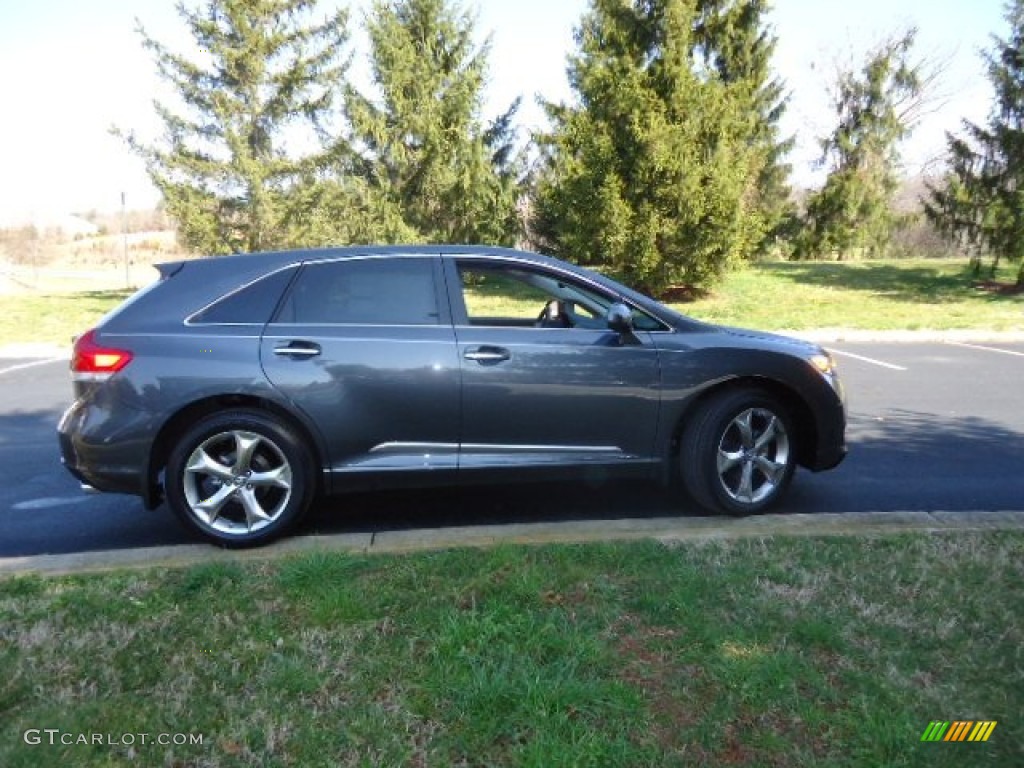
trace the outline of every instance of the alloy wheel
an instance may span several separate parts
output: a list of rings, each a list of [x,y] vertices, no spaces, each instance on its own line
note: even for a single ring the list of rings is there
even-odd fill
[[[215,434],[203,440],[189,455],[182,476],[184,495],[191,512],[199,522],[220,533],[230,535],[251,534],[275,523],[285,511],[292,494],[293,474],[292,467],[281,448],[266,436],[248,430],[232,430]]]
[[[726,493],[733,501],[746,505],[756,505],[773,495],[784,481],[790,461],[790,440],[783,421],[773,412],[764,408],[747,408],[734,417],[724,431],[718,444],[717,463],[718,479]]]

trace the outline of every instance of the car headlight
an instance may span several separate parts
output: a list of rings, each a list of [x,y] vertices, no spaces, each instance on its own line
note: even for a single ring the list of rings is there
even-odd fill
[[[809,362],[821,373],[828,376],[832,376],[836,375],[836,370],[837,366],[834,358],[828,352],[822,352],[813,355],[809,358]]]
[[[828,351],[822,350],[807,358],[809,363],[820,373],[831,388],[835,391],[845,408],[846,398],[844,389],[838,375],[837,364],[834,357]]]

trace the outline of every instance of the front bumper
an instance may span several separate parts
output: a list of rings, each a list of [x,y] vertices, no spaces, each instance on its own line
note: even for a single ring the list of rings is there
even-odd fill
[[[818,436],[815,455],[807,468],[815,472],[828,470],[837,467],[845,458],[848,451],[845,435],[847,424],[847,411],[845,394],[840,385],[837,391],[838,400],[835,405],[824,418],[819,418],[817,424]]]

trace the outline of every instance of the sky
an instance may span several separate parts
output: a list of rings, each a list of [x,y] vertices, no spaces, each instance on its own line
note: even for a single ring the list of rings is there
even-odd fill
[[[174,11],[174,0],[0,0],[0,224],[70,212],[119,210],[124,192],[129,209],[152,207],[158,199],[139,160],[108,130],[115,125],[151,140],[161,133],[151,104],[162,88],[150,55],[142,49],[136,29],[137,18],[152,36],[186,53],[191,43]],[[774,64],[790,95],[782,130],[798,142],[790,157],[795,185],[820,185],[824,172],[816,167],[818,140],[831,126],[827,88],[838,63],[863,61],[865,51],[889,34],[912,25],[918,28],[916,55],[945,63],[932,108],[903,147],[906,172],[913,173],[942,157],[946,130],[956,131],[964,117],[978,123],[987,119],[992,97],[980,52],[992,46],[992,35],[1006,35],[1001,0],[776,0],[768,20],[779,40]],[[491,36],[490,77],[486,118],[500,114],[518,95],[523,97],[519,123],[524,132],[545,126],[537,95],[555,101],[572,99],[565,72],[567,55],[574,50],[573,30],[588,5],[587,0],[469,0],[465,5],[478,11],[478,33]],[[355,76],[366,72],[365,36],[354,35]],[[354,20],[362,19],[367,0],[350,0]],[[321,0],[325,9],[336,0]]]

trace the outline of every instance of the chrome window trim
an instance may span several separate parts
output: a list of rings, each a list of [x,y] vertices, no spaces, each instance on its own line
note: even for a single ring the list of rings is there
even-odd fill
[[[313,323],[271,322],[266,324],[267,332],[261,335],[265,337],[272,335],[270,331],[275,328],[288,327],[321,328],[337,328],[341,327],[354,328],[440,328],[450,331],[453,326],[449,323],[401,324],[361,323],[327,323],[323,322]],[[403,341],[403,339],[378,339],[382,341]],[[408,341],[429,341],[424,339],[411,339]]]
[[[544,452],[610,454],[622,454],[622,449],[614,446],[533,445],[529,444],[493,444],[471,443],[462,444],[389,441],[372,447],[367,453],[374,454],[402,454],[409,453],[450,452],[454,450],[470,451],[478,453],[488,452],[513,453],[531,453]]]
[[[351,255],[350,256],[338,255],[331,257],[326,256],[321,258],[305,260],[300,264],[310,266],[331,263],[370,260],[420,259],[426,259],[431,260],[440,258],[442,254],[439,250],[438,252],[418,253],[394,253],[376,254],[372,253]]]

